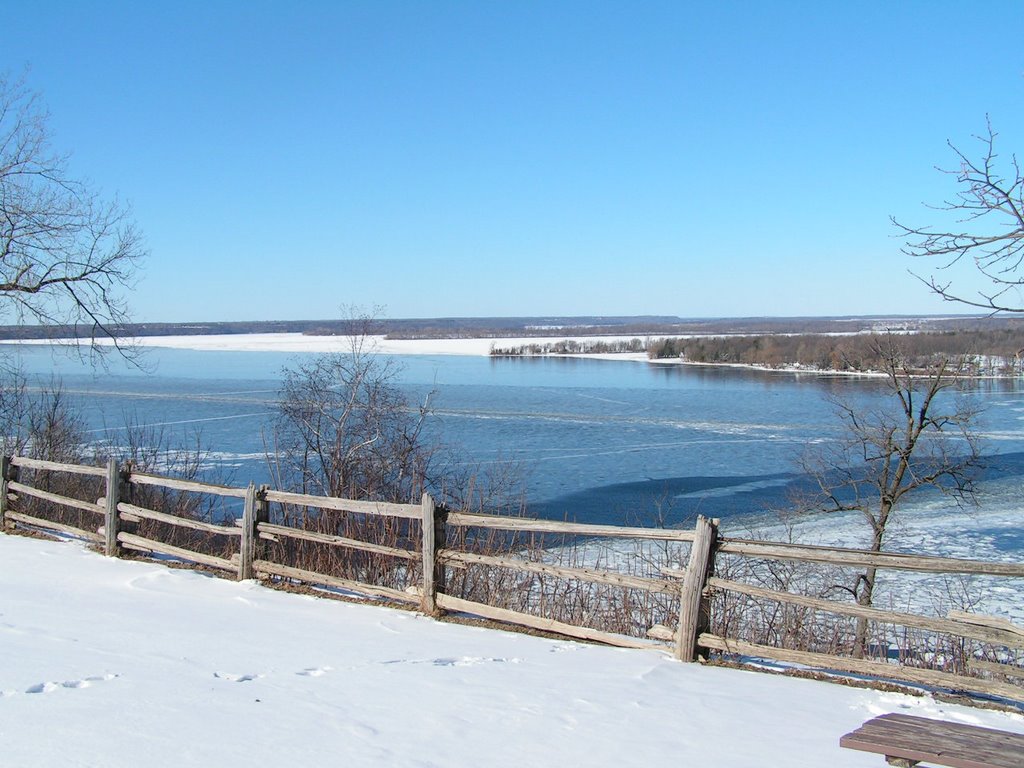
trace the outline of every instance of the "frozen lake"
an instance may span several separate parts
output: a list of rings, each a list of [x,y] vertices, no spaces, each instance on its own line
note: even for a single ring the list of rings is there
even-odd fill
[[[668,523],[680,522],[697,512],[730,520],[785,503],[785,491],[798,480],[795,459],[808,445],[835,438],[837,423],[829,395],[873,403],[886,395],[878,379],[655,364],[639,361],[563,358],[494,359],[481,355],[405,354],[395,357],[401,368],[397,381],[414,403],[435,392],[429,432],[471,464],[518,463],[524,470],[527,500],[532,514],[605,522],[650,523],[656,508],[667,514]],[[316,352],[215,349],[152,348],[147,354],[154,373],[132,370],[115,360],[108,371],[96,371],[43,345],[3,345],[39,387],[56,376],[85,413],[92,438],[117,442],[126,421],[161,426],[175,439],[193,443],[196,432],[212,454],[211,470],[239,483],[267,479],[263,437],[275,410],[282,369]],[[988,503],[1016,516],[1024,471],[1024,389],[1020,382],[986,380],[972,384],[968,394],[985,407],[979,423],[990,465],[986,486]],[[923,499],[918,505],[934,505],[936,500]]]

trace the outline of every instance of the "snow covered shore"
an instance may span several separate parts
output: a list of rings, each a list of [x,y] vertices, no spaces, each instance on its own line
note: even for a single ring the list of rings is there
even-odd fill
[[[351,336],[318,336],[295,333],[268,333],[264,334],[229,334],[211,335],[151,336],[136,338],[134,342],[143,347],[212,351],[311,353],[345,352],[351,350]],[[369,337],[368,350],[384,354],[399,355],[440,355],[489,356],[493,346],[512,348],[533,344],[541,345],[552,344],[568,339],[581,341],[598,339],[610,343],[631,341],[635,336],[578,337],[467,338],[451,339],[389,339],[382,336]],[[651,360],[644,351],[620,353],[584,353],[554,356],[650,363],[654,365],[674,365],[685,364],[677,358]],[[756,366],[735,364],[730,367],[767,370]],[[43,342],[29,340],[21,342],[4,342],[12,344],[39,344]],[[100,338],[97,343],[110,346],[110,339]],[[724,364],[684,363],[690,365],[731,365]],[[816,372],[794,368],[792,372]],[[52,342],[71,344],[71,340]],[[822,371],[828,375],[835,372]]]
[[[268,333],[263,334],[186,335],[182,336],[151,336],[134,339],[139,346],[178,349],[224,351],[314,352],[344,352],[351,349],[351,336],[316,336],[297,333]],[[552,343],[564,340],[564,336],[548,338],[472,338],[450,339],[388,339],[383,336],[370,336],[368,349],[385,354],[403,355],[456,355],[489,356],[492,345],[517,346],[532,343]],[[610,355],[615,359],[631,359],[648,360],[645,353]],[[610,342],[631,340],[634,336],[599,337]],[[110,339],[98,339],[99,343],[110,344]],[[28,341],[7,343],[46,343]]]
[[[351,350],[352,338],[347,336],[320,336],[297,333],[266,333],[262,334],[224,334],[139,337],[133,341],[140,347],[176,349],[203,351],[312,353],[346,352]],[[493,347],[514,348],[531,345],[553,345],[567,340],[583,342],[599,340],[611,344],[632,341],[636,334],[594,337],[513,337],[438,339],[389,339],[382,335],[370,336],[364,350],[391,355],[424,355],[489,356]],[[879,377],[885,374],[871,371],[839,371],[810,368],[798,365],[775,368],[739,363],[709,363],[686,361],[675,358],[649,358],[646,352],[583,352],[570,354],[551,354],[550,357],[569,357],[647,363],[654,365],[682,365],[712,367],[728,367],[747,370],[810,374],[818,376],[848,376]],[[75,344],[72,339],[43,342],[37,340],[7,341],[1,344]],[[98,338],[95,343],[106,346],[113,344],[109,338]]]
[[[971,709],[923,698],[677,662],[661,653],[613,649],[438,622],[412,613],[275,592],[252,582],[237,583],[147,562],[108,560],[72,542],[51,542],[0,534],[0,657],[0,762],[6,765],[185,766],[301,765],[306,766],[613,766],[679,764],[743,768],[758,765],[877,767],[881,757],[838,748],[839,737],[876,714],[897,711],[1024,732],[1024,716]]]

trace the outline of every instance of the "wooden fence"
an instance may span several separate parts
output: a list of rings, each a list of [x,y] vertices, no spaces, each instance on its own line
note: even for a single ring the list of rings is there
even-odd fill
[[[717,566],[740,562],[797,562],[816,566],[889,569],[936,574],[965,574],[1014,579],[1024,578],[1024,563],[1003,563],[736,539],[719,536],[717,521],[699,517],[693,530],[595,525],[448,511],[437,506],[428,494],[416,505],[333,498],[280,491],[264,486],[230,487],[133,471],[110,460],[105,468],[73,465],[14,456],[0,460],[0,528],[23,525],[87,538],[113,557],[125,549],[167,556],[230,572],[239,579],[273,578],[328,586],[418,606],[429,614],[452,611],[622,647],[670,650],[687,662],[711,653],[809,666],[1024,702],[1024,630],[1008,621],[969,613],[952,613],[943,617],[896,611],[767,587],[747,579],[716,575]],[[966,647],[967,666],[954,672],[922,666],[920,658],[877,660],[787,646],[787,642],[759,643],[743,636],[744,621],[726,621],[715,615],[716,606],[729,596],[779,606],[795,606],[809,616],[828,615],[951,636]],[[527,605],[546,581],[569,581],[657,596],[670,625],[642,626],[630,634],[498,605],[445,587],[455,582],[451,572],[473,568],[521,575],[517,587]],[[472,550],[472,533],[497,532],[504,537],[556,535],[620,542],[655,542],[687,548],[684,567],[646,576],[627,572],[610,564],[566,565],[526,555],[515,545],[499,553]],[[396,586],[329,572],[329,568],[283,562],[268,555],[268,548],[291,543],[387,561]],[[242,512],[217,523],[134,503],[146,490],[227,500]],[[286,511],[300,509],[318,517],[338,514],[389,522],[388,541],[359,537],[299,527]],[[205,546],[170,543],[179,532],[194,534]],[[145,535],[129,530],[144,523],[159,533]],[[53,478],[71,476],[77,483],[54,483]],[[972,651],[980,643],[986,653]]]

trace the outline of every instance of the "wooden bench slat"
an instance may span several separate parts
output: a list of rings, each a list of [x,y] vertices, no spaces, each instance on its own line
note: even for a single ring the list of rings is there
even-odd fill
[[[989,752],[1000,753],[1009,748],[1024,761],[1024,735],[973,725],[933,720],[894,713],[889,719],[900,724],[900,728],[916,728],[930,737],[935,737],[941,740],[943,748],[952,752],[954,747],[971,751],[976,754]]]
[[[840,746],[884,755],[888,758],[934,763],[957,768],[1020,768],[1024,763],[1024,735],[976,726],[892,713],[871,720],[840,739]]]
[[[934,762],[959,768],[1005,768],[1021,766],[1024,753],[1024,736],[980,727],[894,714],[870,721],[856,731],[841,739],[842,746],[910,760]]]

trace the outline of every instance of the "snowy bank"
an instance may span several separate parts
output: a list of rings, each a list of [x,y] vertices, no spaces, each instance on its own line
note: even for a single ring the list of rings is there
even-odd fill
[[[839,737],[875,715],[896,711],[1024,732],[1024,717],[939,703],[931,699],[679,662],[657,652],[621,650],[438,622],[413,613],[276,592],[252,582],[236,583],[149,562],[106,559],[73,542],[52,542],[0,534],[0,559],[4,598],[0,608],[0,756],[6,765],[205,766],[301,765],[306,766],[607,766],[704,764],[727,768],[770,765],[878,768],[882,757],[838,748]]]
[[[140,348],[158,348],[203,351],[305,353],[344,353],[352,350],[353,339],[349,336],[322,336],[297,333],[255,333],[251,334],[223,334],[137,337],[129,343]],[[363,351],[392,355],[461,356],[489,357],[493,347],[506,349],[535,345],[552,345],[567,341],[583,343],[600,341],[609,344],[626,343],[638,337],[634,334],[609,336],[509,337],[431,339],[391,339],[381,335],[367,336]],[[626,362],[639,362],[662,366],[682,365],[699,367],[730,368],[760,372],[828,376],[885,377],[884,373],[873,371],[840,371],[796,365],[773,367],[746,363],[698,362],[677,358],[650,358],[646,352],[580,352],[565,354],[525,354],[512,357],[528,359],[541,357],[562,358],[580,358]],[[76,345],[76,341],[71,339],[45,340],[0,340],[0,345]],[[108,338],[96,338],[95,343],[101,346],[110,346],[114,343]],[[686,338],[692,335],[662,336],[656,338]],[[977,378],[1006,378],[1000,375]]]
[[[206,351],[307,352],[316,353],[351,351],[352,336],[318,336],[295,333],[267,333],[260,334],[185,335],[181,336],[147,336],[134,339],[133,343],[141,347],[167,348]],[[532,343],[554,343],[567,337],[537,338],[471,338],[449,339],[389,339],[378,335],[367,337],[367,349],[384,354],[405,355],[454,355],[489,356],[492,345],[520,345]],[[610,355],[615,359],[647,359],[645,353],[631,355]],[[598,337],[609,342],[628,341],[636,336]],[[49,342],[28,340],[8,342],[4,344],[44,344]],[[97,343],[110,345],[112,340],[100,338]],[[73,343],[70,339],[51,343]]]

